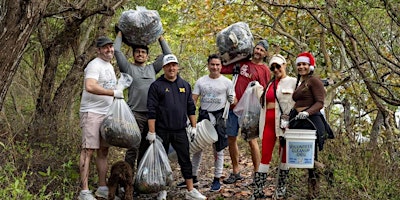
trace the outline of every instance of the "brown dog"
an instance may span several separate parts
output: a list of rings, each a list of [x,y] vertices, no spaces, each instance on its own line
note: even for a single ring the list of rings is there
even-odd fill
[[[114,200],[117,191],[118,191],[119,187],[124,187],[125,191],[125,200],[133,200],[133,175],[131,166],[126,162],[124,161],[118,161],[112,165],[110,176],[108,180],[108,185],[107,185],[109,189],[108,199],[110,200]]]

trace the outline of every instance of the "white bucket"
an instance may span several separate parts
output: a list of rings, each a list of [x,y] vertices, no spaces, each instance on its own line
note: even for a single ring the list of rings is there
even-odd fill
[[[218,135],[214,127],[210,121],[206,119],[199,122],[197,123],[196,128],[196,135],[193,142],[190,142],[190,153],[195,153],[203,149],[205,149],[209,147],[218,140]]]
[[[285,131],[284,136],[286,140],[286,163],[289,168],[314,168],[314,154],[316,135],[316,130],[294,129],[289,129]]]

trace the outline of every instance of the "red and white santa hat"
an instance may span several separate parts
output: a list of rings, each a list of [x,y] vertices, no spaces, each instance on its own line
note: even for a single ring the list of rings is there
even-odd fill
[[[296,59],[296,65],[301,62],[306,63],[308,63],[310,66],[310,71],[314,71],[315,67],[315,59],[311,53],[307,52],[303,52],[299,54]]]

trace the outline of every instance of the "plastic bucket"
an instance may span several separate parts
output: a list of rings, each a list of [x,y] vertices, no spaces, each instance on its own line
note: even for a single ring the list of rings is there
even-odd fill
[[[314,168],[314,159],[316,134],[316,130],[294,129],[289,129],[285,131],[286,147],[286,165],[290,168]]]
[[[209,147],[218,140],[218,135],[214,127],[210,121],[206,119],[199,122],[197,123],[196,128],[196,135],[193,142],[190,142],[190,153],[195,153],[203,149],[205,149]]]

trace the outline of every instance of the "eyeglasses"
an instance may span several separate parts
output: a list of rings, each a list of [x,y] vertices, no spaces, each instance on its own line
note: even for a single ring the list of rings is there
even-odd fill
[[[273,71],[275,70],[275,68],[279,70],[281,67],[282,66],[274,63],[271,67],[270,65],[270,70]]]

